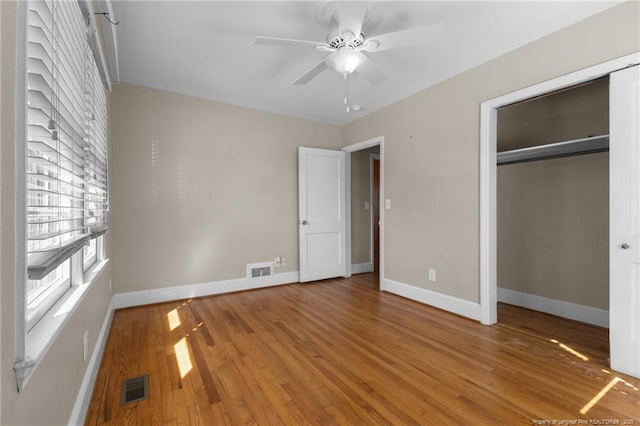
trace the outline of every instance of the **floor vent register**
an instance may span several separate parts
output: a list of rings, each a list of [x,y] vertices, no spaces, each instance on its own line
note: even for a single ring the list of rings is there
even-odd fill
[[[148,375],[141,375],[141,376],[125,379],[122,384],[121,393],[121,405],[122,405],[146,399],[149,397]]]

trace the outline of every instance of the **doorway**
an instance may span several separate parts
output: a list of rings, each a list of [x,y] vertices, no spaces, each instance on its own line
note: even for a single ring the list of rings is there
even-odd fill
[[[497,281],[498,301],[608,328],[609,290],[609,76],[499,108],[497,118]]]
[[[373,273],[379,286],[384,277],[384,212],[381,208],[384,192],[384,137],[381,136],[342,148],[347,154],[347,176],[349,180],[347,184],[347,220],[347,250],[349,271],[348,275],[367,272]]]

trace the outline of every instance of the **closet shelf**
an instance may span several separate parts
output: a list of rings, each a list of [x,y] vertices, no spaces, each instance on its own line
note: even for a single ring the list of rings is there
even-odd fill
[[[561,157],[575,155],[608,151],[609,149],[609,135],[601,135],[581,139],[524,148],[500,152],[497,153],[497,165],[503,165]]]

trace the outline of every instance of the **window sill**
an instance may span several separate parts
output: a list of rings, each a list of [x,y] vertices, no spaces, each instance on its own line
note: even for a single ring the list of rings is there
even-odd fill
[[[18,391],[23,390],[39,363],[79,304],[105,268],[109,260],[105,259],[94,264],[89,270],[84,273],[84,283],[70,288],[61,298],[26,335],[24,359],[15,361],[14,368],[16,376]]]

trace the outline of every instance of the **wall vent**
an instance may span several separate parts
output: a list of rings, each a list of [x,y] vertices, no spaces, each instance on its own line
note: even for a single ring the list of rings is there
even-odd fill
[[[268,277],[272,276],[274,272],[273,262],[262,262],[264,263],[247,264],[247,277],[250,279],[256,279]]]

